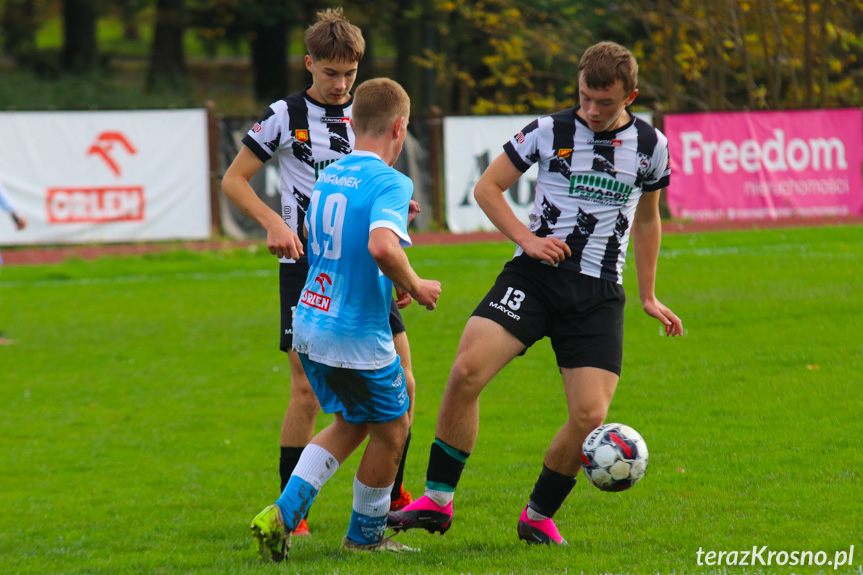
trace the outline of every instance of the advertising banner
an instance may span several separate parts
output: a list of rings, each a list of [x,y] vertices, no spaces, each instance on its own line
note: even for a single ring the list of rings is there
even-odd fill
[[[446,219],[449,230],[455,233],[463,233],[479,231],[492,231],[496,229],[477,204],[473,194],[474,187],[482,174],[493,159],[503,152],[503,145],[538,116],[535,115],[448,117],[444,119],[444,140]],[[504,195],[518,218],[526,224],[534,199],[538,166],[534,165]],[[652,122],[652,113],[636,113],[637,116],[648,122]]]
[[[24,244],[114,242],[179,239],[204,239],[210,236],[209,168],[206,110],[179,110],[172,111],[70,112],[40,112],[0,113],[0,179],[30,225],[17,233],[10,219],[0,213],[0,244]]]
[[[815,110],[780,112],[747,112],[667,115],[665,119],[665,132],[669,139],[672,173],[667,199],[673,217],[695,221],[769,219],[803,216],[842,216],[863,214],[863,112],[858,109],[843,110]]]

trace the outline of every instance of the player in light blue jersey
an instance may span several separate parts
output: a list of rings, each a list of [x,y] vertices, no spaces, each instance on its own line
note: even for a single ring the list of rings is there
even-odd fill
[[[25,217],[20,214],[16,205],[3,186],[0,181],[0,209],[9,213],[18,231],[23,230],[27,225],[27,221]],[[6,338],[0,332],[0,345],[10,345],[16,342]],[[2,256],[0,256],[0,265],[2,265]]]
[[[391,492],[407,434],[409,398],[388,320],[394,284],[402,304],[413,299],[433,310],[441,291],[440,282],[421,279],[413,270],[403,249],[411,244],[407,231],[412,182],[391,167],[399,156],[407,133],[410,100],[400,85],[386,78],[367,81],[355,91],[352,123],[357,142],[352,153],[323,170],[313,190],[305,222],[308,239],[309,272],[293,322],[293,344],[323,410],[334,415],[334,422],[315,436],[303,452],[280,498],[253,519],[252,531],[262,555],[278,562],[284,559],[290,546],[290,536],[323,486],[343,462],[368,436],[368,442],[354,481],[353,513],[342,548],[352,551],[404,551],[413,549],[384,537]]]

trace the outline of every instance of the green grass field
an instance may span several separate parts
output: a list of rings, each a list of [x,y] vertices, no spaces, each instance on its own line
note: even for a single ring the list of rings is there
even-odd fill
[[[547,340],[507,367],[482,394],[480,436],[456,494],[454,527],[443,537],[410,531],[397,537],[423,551],[409,556],[345,555],[338,548],[348,523],[356,454],[325,487],[311,513],[313,537],[296,540],[287,566],[266,565],[256,555],[247,529],[252,516],[278,496],[278,434],[287,399],[288,365],[278,348],[277,262],[263,250],[198,253],[185,252],[29,267],[4,267],[0,279],[0,328],[19,344],[0,349],[0,573],[316,573],[676,573],[860,573],[863,562],[863,393],[863,289],[863,227],[818,228],[666,236],[659,266],[658,297],[682,317],[688,336],[671,340],[661,337],[659,324],[640,311],[633,267],[625,275],[628,294],[624,371],[607,420],[625,422],[643,433],[651,452],[647,476],[629,492],[608,495],[581,480],[556,518],[568,548],[529,548],[517,541],[515,526],[538,473],[545,447],[564,419],[563,392]],[[421,275],[442,280],[444,290],[437,312],[411,307],[405,313],[418,383],[418,399],[406,484],[415,496],[421,495],[439,400],[464,322],[513,249],[505,244],[415,247],[408,252]],[[731,566],[699,565],[697,551],[751,551],[754,546],[772,551],[818,553],[825,562],[855,547],[851,566],[777,565]]]

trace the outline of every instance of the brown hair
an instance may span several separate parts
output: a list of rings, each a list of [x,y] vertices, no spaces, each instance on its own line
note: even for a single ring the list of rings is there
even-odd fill
[[[365,42],[360,29],[356,26],[351,24],[345,19],[342,8],[326,9],[317,13],[317,22],[309,27],[306,32],[304,38],[307,50],[313,61],[324,60],[347,62],[358,62],[363,58],[365,47]]]
[[[636,59],[628,49],[616,43],[606,41],[591,46],[583,54],[578,67],[579,75],[583,74],[584,81],[591,89],[608,89],[618,80],[622,81],[624,92],[628,95],[637,87],[638,67]]]
[[[384,135],[398,118],[403,117],[408,118],[410,111],[410,98],[400,84],[388,78],[375,78],[364,82],[355,90],[352,112],[353,127],[356,134],[375,137]]]

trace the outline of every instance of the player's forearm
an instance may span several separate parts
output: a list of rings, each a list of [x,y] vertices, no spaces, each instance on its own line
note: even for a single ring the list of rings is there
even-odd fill
[[[222,191],[229,200],[246,215],[256,221],[265,229],[269,231],[274,227],[284,223],[281,217],[260,199],[249,184],[243,177],[226,175],[222,181]]]
[[[635,220],[632,232],[634,253],[639,292],[641,301],[655,297],[655,282],[658,258],[661,242],[661,221],[657,218],[646,221]]]
[[[530,231],[515,215],[512,209],[506,201],[503,195],[505,191],[491,181],[481,179],[474,191],[475,198],[483,211],[496,228],[507,236],[511,240],[523,248],[523,243],[528,237],[533,235]]]
[[[420,283],[420,279],[409,263],[407,255],[400,245],[397,236],[389,230],[373,230],[369,242],[369,250],[382,273],[397,285],[413,296],[416,292]]]

